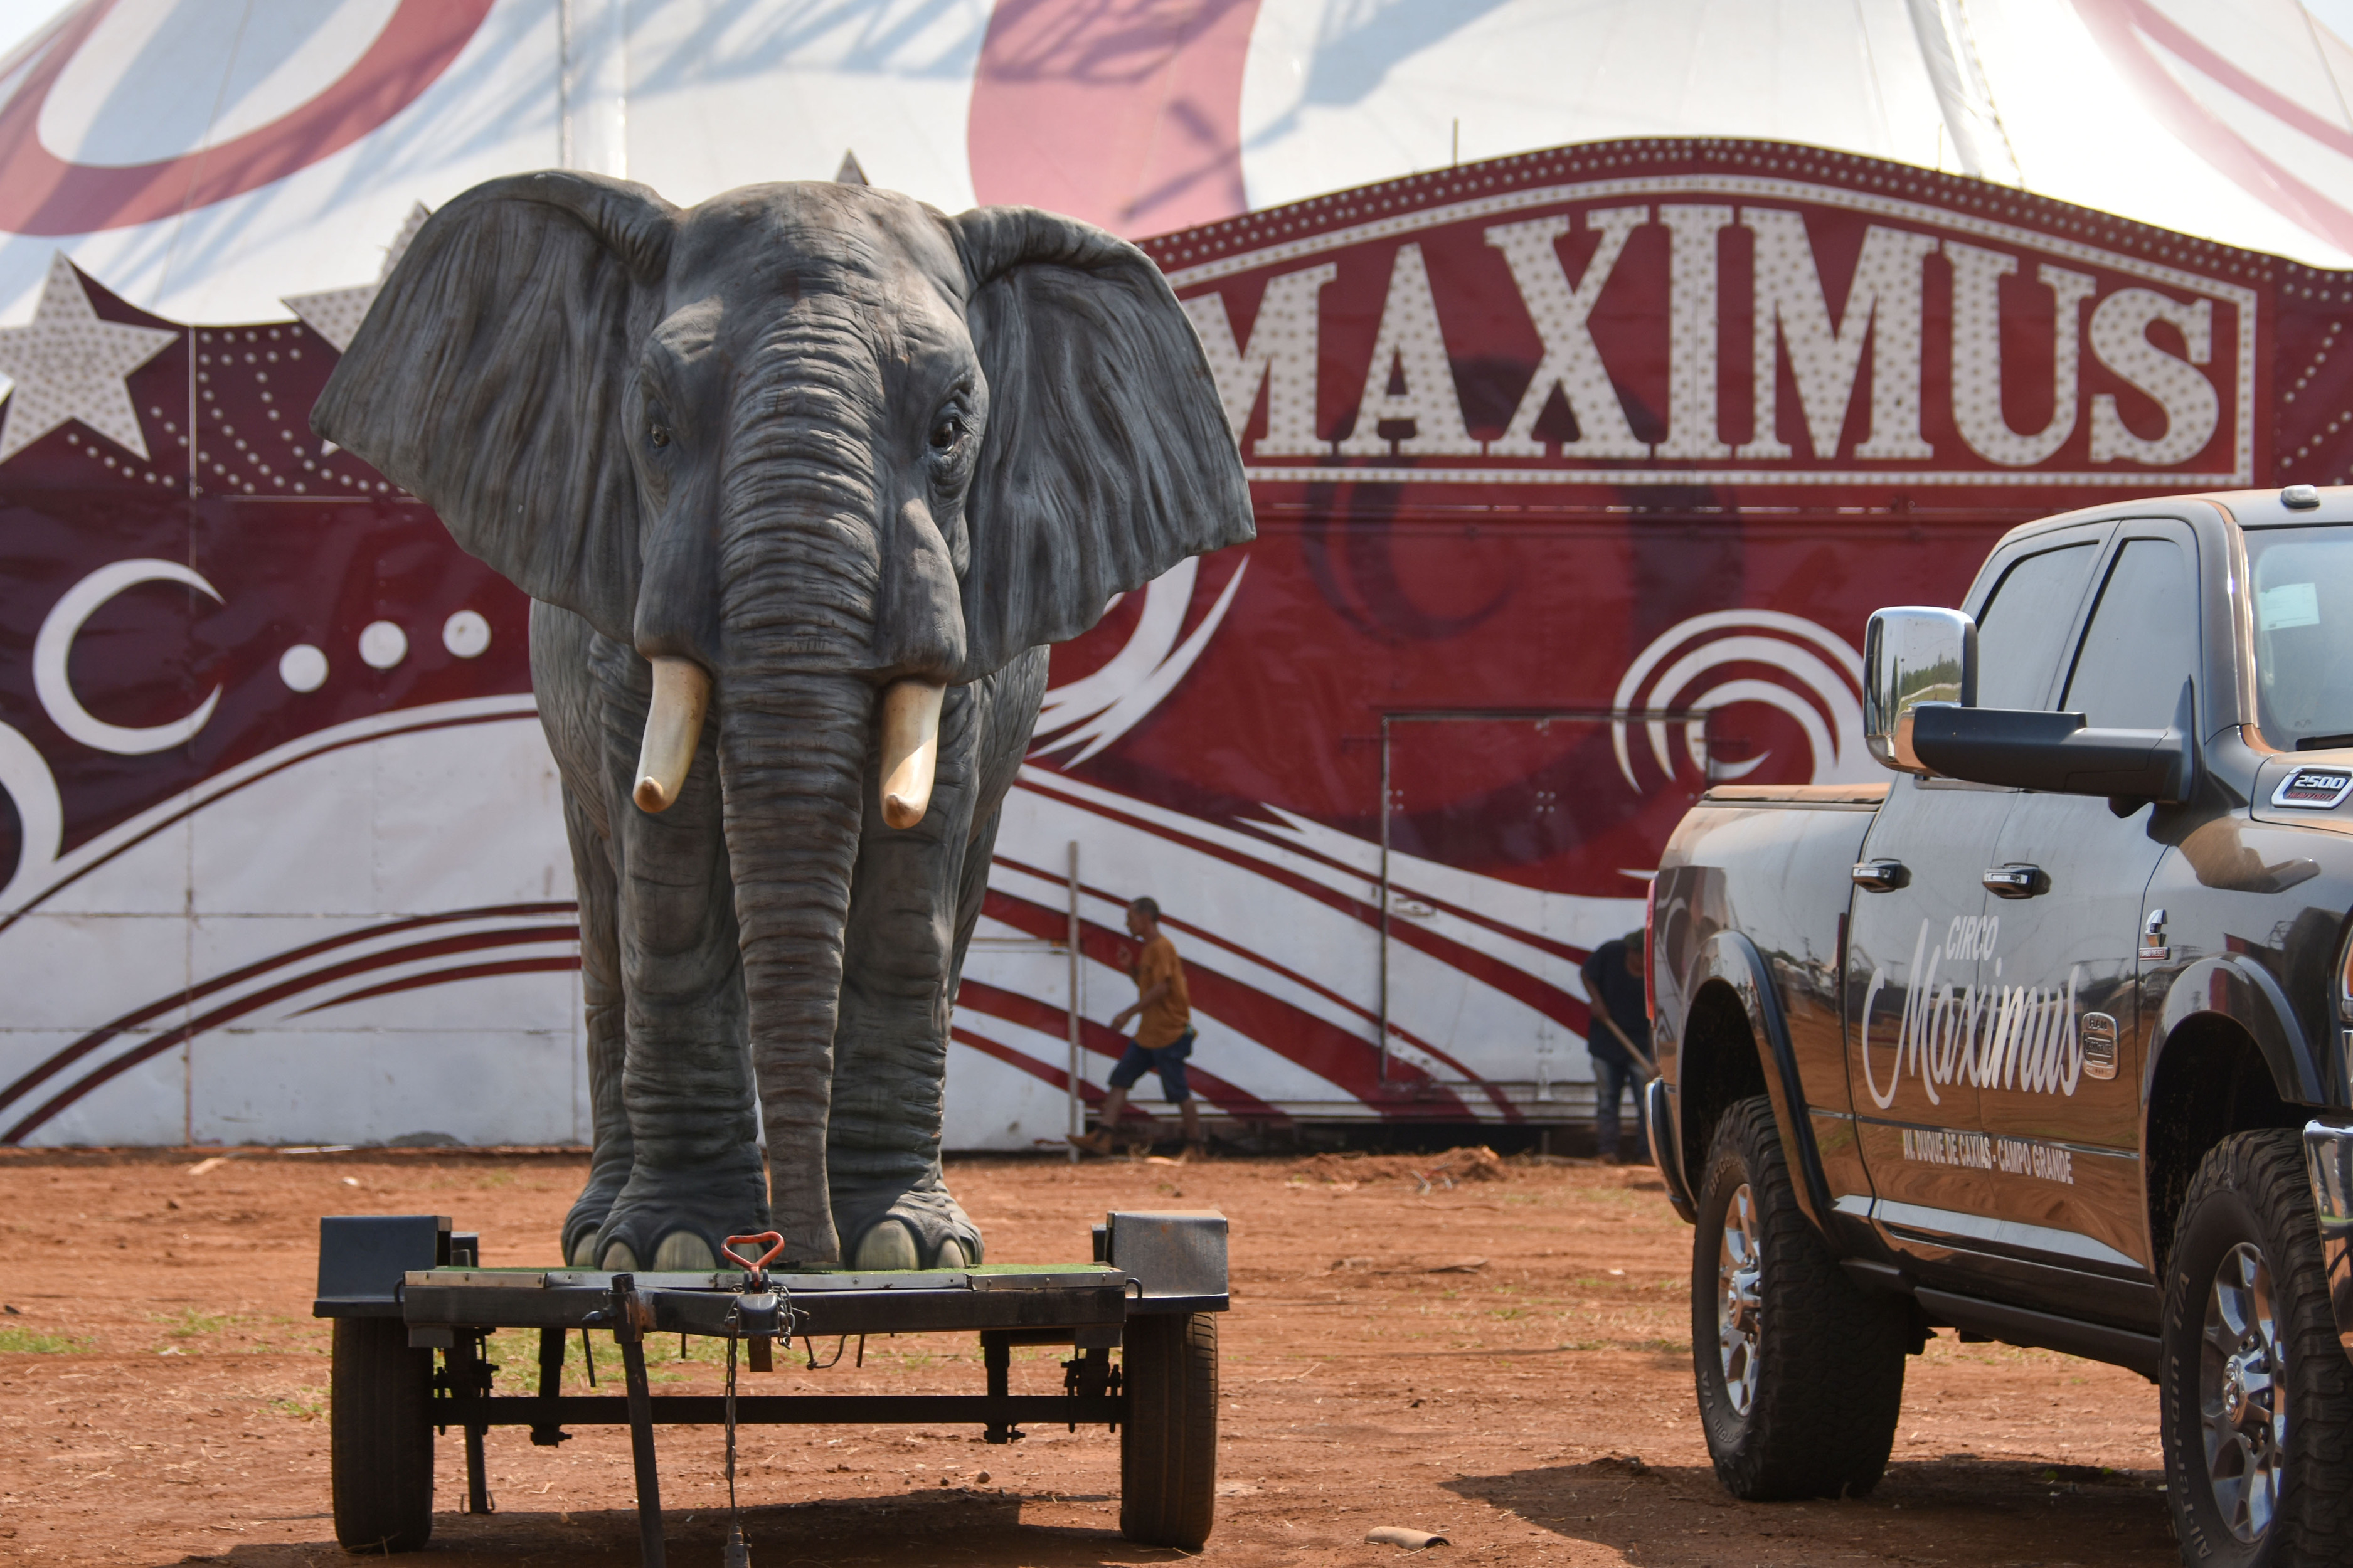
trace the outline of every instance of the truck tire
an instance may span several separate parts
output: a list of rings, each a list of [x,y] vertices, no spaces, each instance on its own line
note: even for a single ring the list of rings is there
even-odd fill
[[[2276,1567],[2353,1562],[2353,1372],[2334,1325],[2314,1205],[2298,1133],[2285,1129],[2236,1133],[2208,1152],[2184,1197],[2167,1268],[2160,1376],[2160,1423],[2169,1498],[2184,1562],[2216,1568]]]
[[[1217,1318],[1208,1313],[1131,1316],[1124,1331],[1123,1385],[1128,1399],[1127,1422],[1122,1428],[1121,1533],[1139,1544],[1198,1551],[1205,1542],[1213,1525],[1218,1437],[1219,1365]]]
[[[1700,1173],[1693,1279],[1693,1352],[1702,1426],[1718,1478],[1731,1494],[1748,1501],[1863,1495],[1878,1483],[1888,1461],[1900,1413],[1907,1346],[1905,1316],[1897,1301],[1866,1291],[1845,1274],[1798,1205],[1768,1099],[1759,1095],[1725,1112]]]
[[[384,1553],[424,1550],[431,1534],[434,1456],[432,1422],[433,1351],[408,1347],[406,1325],[397,1318],[337,1318],[333,1324],[331,1372],[331,1479],[335,1532],[340,1544],[353,1552]]]

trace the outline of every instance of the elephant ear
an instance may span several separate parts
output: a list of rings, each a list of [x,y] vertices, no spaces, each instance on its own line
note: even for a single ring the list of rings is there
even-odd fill
[[[1186,558],[1255,537],[1243,469],[1199,339],[1159,269],[1135,247],[1090,225],[1029,207],[981,207],[947,221],[971,283],[967,320],[990,393],[987,431],[966,505],[971,556],[962,592],[969,658],[977,670],[997,669],[1030,646],[1070,639],[1095,625],[1111,595],[1141,587]]]
[[[433,506],[461,546],[537,598],[575,610],[609,636],[630,641],[638,573],[639,499],[622,418],[638,345],[655,322],[678,210],[643,185],[588,174],[547,172],[491,181],[462,194],[426,222],[384,285],[312,411],[311,426]]]

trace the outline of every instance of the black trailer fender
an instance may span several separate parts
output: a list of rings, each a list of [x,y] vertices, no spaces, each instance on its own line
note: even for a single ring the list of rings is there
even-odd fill
[[[1827,1221],[1831,1204],[1783,1009],[1767,962],[1747,935],[1727,928],[1713,933],[1699,949],[1681,994],[1695,998],[1704,987],[1721,982],[1739,999],[1762,1058],[1759,1063],[1788,1167],[1800,1174],[1796,1195],[1801,1211],[1826,1240],[1831,1236]],[[1687,1155],[1689,1151],[1688,1129],[1679,1128]],[[1688,1054],[1678,1052],[1688,1073]],[[1692,1098],[1681,1095],[1687,1114]]]
[[[2176,977],[2166,994],[2144,1072],[2143,1102],[2147,1104],[2168,1044],[2182,1026],[2202,1017],[2228,1019],[2252,1038],[2268,1068],[2282,1102],[2315,1105],[2325,1102],[2326,1076],[2283,990],[2269,972],[2242,954],[2224,954],[2198,960]]]

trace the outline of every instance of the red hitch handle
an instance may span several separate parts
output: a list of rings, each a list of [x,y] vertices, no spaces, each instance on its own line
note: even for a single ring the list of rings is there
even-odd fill
[[[733,1236],[726,1238],[723,1249],[731,1258],[754,1272],[762,1270],[785,1251],[786,1241],[780,1233],[771,1231],[754,1235]],[[765,1245],[768,1248],[755,1262],[735,1250],[738,1244],[749,1244],[756,1247]]]

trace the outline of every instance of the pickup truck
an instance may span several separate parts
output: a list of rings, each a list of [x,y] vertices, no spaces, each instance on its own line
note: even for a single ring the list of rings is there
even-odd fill
[[[1856,785],[1713,787],[1681,822],[1651,887],[1644,953],[1659,1077],[1645,1088],[1654,1156],[1677,1212],[1695,1225],[1692,1302],[1698,1405],[1719,1478],[1744,1499],[1860,1494],[1881,1478],[1900,1412],[1905,1361],[1936,1331],[2084,1356],[2137,1370],[2158,1384],[2168,1495],[2187,1563],[2353,1563],[2353,489],[2292,488],[2110,504],[2014,529],[1990,552],[1960,608],[1893,608],[1873,617],[1865,636],[1863,727],[1888,780]]]

